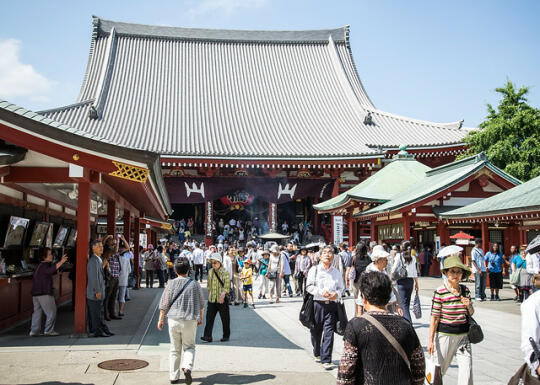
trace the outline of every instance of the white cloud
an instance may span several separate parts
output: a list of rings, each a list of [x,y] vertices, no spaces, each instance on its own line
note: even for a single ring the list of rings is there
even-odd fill
[[[54,83],[36,71],[31,65],[21,63],[20,58],[20,41],[13,39],[0,40],[0,97],[9,100],[20,97],[25,97],[32,101],[42,102],[47,101]]]
[[[220,13],[229,16],[241,9],[254,9],[262,7],[267,3],[267,0],[203,0],[198,3],[198,5],[189,9],[187,14],[192,18],[210,13]]]

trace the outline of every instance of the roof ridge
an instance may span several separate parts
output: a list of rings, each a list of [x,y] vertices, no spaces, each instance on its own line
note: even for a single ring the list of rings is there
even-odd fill
[[[460,130],[464,127],[462,127],[463,119],[455,122],[436,122],[414,118],[409,117],[392,113],[375,108],[363,105],[363,107],[371,112],[380,114],[388,116],[397,119],[417,123],[426,125],[436,126],[440,126],[441,128],[453,130]],[[455,126],[457,127],[450,127]]]
[[[439,166],[430,170],[426,171],[426,177],[453,170],[472,164],[481,163],[490,163],[489,160],[484,152],[479,153],[471,156],[460,160],[454,161],[454,162]]]
[[[175,38],[194,40],[234,41],[239,42],[245,41],[292,42],[326,42],[331,35],[335,41],[348,44],[348,26],[330,29],[310,30],[246,30],[191,28],[185,27],[162,26],[134,23],[118,22],[93,16],[93,30],[92,37],[110,33],[111,29],[115,27],[117,35],[131,35],[152,37]]]
[[[94,99],[90,99],[86,100],[67,105],[57,107],[38,111],[35,111],[35,113],[42,115],[58,112],[87,105],[94,103]]]

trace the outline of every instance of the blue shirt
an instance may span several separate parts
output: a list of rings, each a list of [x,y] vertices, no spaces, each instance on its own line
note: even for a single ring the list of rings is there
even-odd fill
[[[485,257],[487,262],[488,262],[488,267],[491,273],[498,273],[502,272],[502,266],[504,262],[503,258],[502,257],[502,253],[497,254],[490,252],[488,252]]]
[[[526,260],[525,260],[519,255],[514,255],[511,261],[515,264],[517,269],[521,268],[526,269]]]
[[[510,256],[509,261],[510,266],[509,268],[509,272],[511,275],[512,271],[512,262],[513,264],[518,256],[519,258],[519,254],[514,254]]]

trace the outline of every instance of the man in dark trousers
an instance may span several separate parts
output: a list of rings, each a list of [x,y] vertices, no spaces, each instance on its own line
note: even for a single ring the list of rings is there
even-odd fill
[[[93,241],[91,245],[92,253],[87,263],[87,290],[86,294],[89,326],[89,334],[95,337],[108,337],[115,334],[110,332],[107,326],[104,322],[104,307],[105,285],[103,267],[103,263],[101,257],[103,253],[103,243],[98,239]]]

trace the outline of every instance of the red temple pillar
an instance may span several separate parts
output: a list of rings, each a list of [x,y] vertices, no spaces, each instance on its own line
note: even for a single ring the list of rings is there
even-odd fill
[[[352,247],[352,245],[356,243],[356,238],[355,223],[352,216],[352,212],[351,212],[348,217],[348,228],[349,246]]]
[[[140,273],[139,269],[140,249],[140,218],[135,216],[134,221],[134,251],[133,249],[134,257],[134,272],[136,284],[135,285],[135,290],[140,288],[139,282],[140,278],[139,277]]]
[[[76,261],[76,269],[75,273],[76,283],[75,289],[74,320],[74,334],[81,334],[86,332],[86,296],[87,274],[87,262],[89,251],[90,221],[90,183],[86,181],[79,181],[78,188],[79,193],[78,198],[77,221]]]
[[[270,228],[270,232],[276,232],[277,230],[277,203],[269,203],[269,208],[268,223]]]
[[[404,214],[403,212],[403,223],[404,229],[403,236],[404,240],[410,240],[411,234],[411,221],[410,217],[406,211]]]
[[[377,228],[375,224],[375,218],[371,218],[370,223],[370,236],[372,241],[378,242],[378,239]]]
[[[481,225],[482,246],[484,253],[487,253],[489,250],[489,238],[488,223],[486,222],[482,222]]]
[[[210,246],[213,242],[213,223],[214,219],[213,216],[214,212],[213,207],[213,201],[209,200],[205,202],[205,244],[206,246]]]
[[[150,227],[146,227],[147,243],[147,244],[151,244],[155,247],[157,247],[157,245],[153,242],[152,237],[152,233]],[[146,224],[145,226],[147,226]]]
[[[129,243],[131,239],[131,218],[130,211],[126,209],[124,209],[123,221],[124,225],[124,229],[123,234],[125,238],[128,242]]]
[[[108,200],[107,205],[107,235],[111,235],[116,236],[116,201],[114,200]]]

